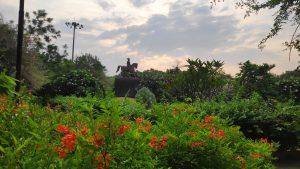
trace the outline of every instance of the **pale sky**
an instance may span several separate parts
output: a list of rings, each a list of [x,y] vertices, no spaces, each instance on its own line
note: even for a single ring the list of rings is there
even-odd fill
[[[239,63],[249,60],[258,64],[264,63],[275,64],[274,73],[279,74],[287,70],[292,70],[296,68],[300,59],[296,51],[292,52],[291,61],[288,60],[288,53],[283,45],[283,41],[289,41],[293,33],[293,28],[290,24],[276,37],[267,42],[267,47],[262,51],[256,48],[262,38],[267,35],[272,26],[274,10],[267,10],[251,16],[244,19],[244,11],[235,8],[235,0],[226,0],[211,9],[209,0],[25,0],[25,11],[31,12],[40,9],[45,9],[49,17],[54,18],[55,28],[61,31],[61,38],[55,41],[59,47],[66,43],[69,47],[69,54],[71,54],[72,40],[72,30],[65,26],[65,22],[74,20],[84,25],[84,29],[76,31],[75,52],[75,57],[83,53],[89,53],[98,56],[103,65],[107,67],[107,75],[114,75],[118,65],[126,65],[126,58],[130,57],[132,62],[139,63],[138,71],[143,71],[151,68],[162,70],[173,68],[177,65],[185,65],[188,58],[206,60],[220,60],[225,62],[224,72],[234,75],[239,71]],[[0,0],[0,12],[6,21],[12,20],[17,21],[19,4],[19,0]]]

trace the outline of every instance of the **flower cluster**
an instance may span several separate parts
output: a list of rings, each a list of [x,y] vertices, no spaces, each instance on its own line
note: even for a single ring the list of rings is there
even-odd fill
[[[94,144],[96,147],[97,148],[98,148],[106,143],[104,142],[105,138],[104,135],[99,136],[97,133],[95,134],[94,135]]]
[[[167,142],[165,141],[167,141],[167,137],[163,136],[159,142],[158,137],[155,136],[150,139],[150,144],[149,142],[150,147],[154,148],[156,150],[162,149],[167,146]]]
[[[223,129],[219,130],[219,132],[216,132],[216,131],[215,127],[211,127],[210,130],[210,138],[215,139],[213,138],[220,139],[218,140],[224,139],[225,136],[224,131]]]
[[[105,151],[101,153],[101,154],[97,156],[95,160],[99,163],[98,164],[97,169],[103,169],[109,165],[110,155],[106,152]]]
[[[129,129],[130,125],[131,124],[125,124],[127,125],[122,125],[119,129],[118,133],[121,135],[124,134],[125,130]]]
[[[61,159],[65,159],[66,158],[68,153],[73,152],[75,149],[76,134],[69,131],[71,130],[66,126],[59,124],[56,129],[57,132],[65,134],[61,141],[62,147],[58,147],[57,150],[58,154]]]

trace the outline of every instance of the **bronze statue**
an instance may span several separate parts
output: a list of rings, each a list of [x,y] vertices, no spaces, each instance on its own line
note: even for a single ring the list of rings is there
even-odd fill
[[[121,76],[124,77],[136,77],[136,73],[135,69],[137,69],[138,65],[137,63],[130,64],[130,58],[127,58],[127,64],[128,65],[124,66],[119,65],[116,72],[118,72],[121,68]]]

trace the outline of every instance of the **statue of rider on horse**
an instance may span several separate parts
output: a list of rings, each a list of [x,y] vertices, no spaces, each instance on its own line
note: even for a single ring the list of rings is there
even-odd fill
[[[138,64],[136,63],[130,64],[130,58],[127,58],[127,64],[128,65],[124,66],[119,65],[116,72],[118,72],[121,68],[121,74],[119,74],[123,77],[136,77],[137,75],[135,69],[137,69]]]

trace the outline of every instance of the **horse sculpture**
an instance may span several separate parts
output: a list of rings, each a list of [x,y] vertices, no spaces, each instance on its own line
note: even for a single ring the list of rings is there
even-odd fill
[[[134,76],[135,72],[135,69],[137,69],[138,65],[137,63],[133,63],[133,64],[130,65],[130,64],[126,66],[121,66],[120,64],[117,68],[117,72],[116,70],[117,73],[121,68],[121,76],[125,77],[126,76]]]

